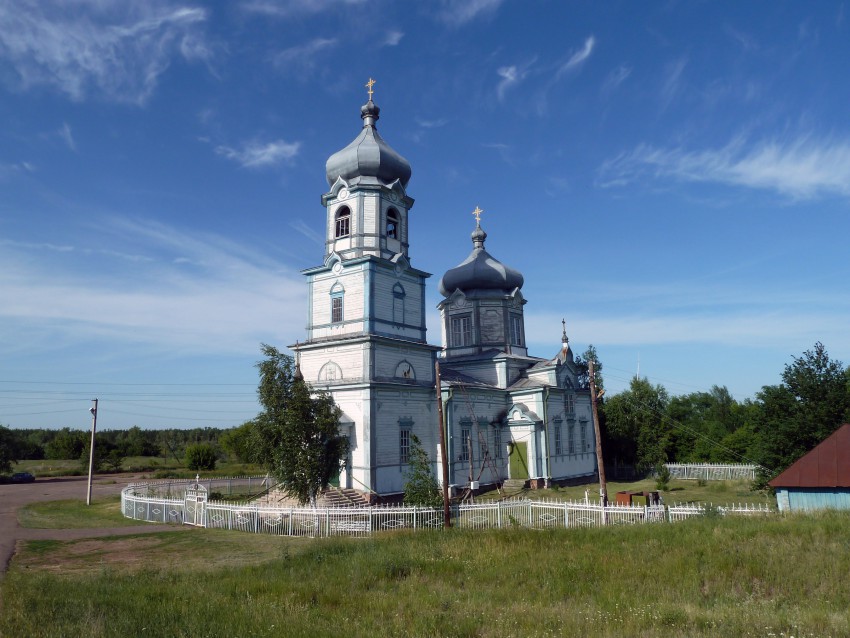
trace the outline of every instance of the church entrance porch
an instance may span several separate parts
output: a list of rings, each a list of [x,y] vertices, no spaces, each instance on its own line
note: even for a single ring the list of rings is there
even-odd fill
[[[511,480],[528,480],[530,477],[527,460],[528,456],[528,446],[527,442],[512,442],[509,454],[509,475]]]

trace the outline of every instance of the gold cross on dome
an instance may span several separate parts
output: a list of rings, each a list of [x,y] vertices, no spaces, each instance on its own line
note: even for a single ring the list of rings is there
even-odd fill
[[[365,86],[366,86],[368,90],[369,99],[371,102],[373,94],[373,90],[372,88],[376,82],[375,80],[370,77],[369,81],[367,82]]]
[[[475,210],[471,213],[475,216],[477,225],[480,225],[480,219],[481,213],[485,212],[477,206],[476,206]]]

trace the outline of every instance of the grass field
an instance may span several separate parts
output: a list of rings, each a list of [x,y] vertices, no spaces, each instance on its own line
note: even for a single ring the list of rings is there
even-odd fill
[[[679,523],[578,530],[394,533],[367,539],[291,539],[204,529],[70,542],[42,541],[29,543],[15,559],[2,585],[4,603],[0,618],[0,636],[586,636],[850,636],[850,515],[830,513],[811,517],[707,518]]]
[[[165,459],[158,457],[126,457],[121,467],[121,472],[130,472],[145,473],[152,478],[157,474],[168,474],[172,477],[193,478],[197,473],[188,469],[182,461],[179,462],[171,458]],[[79,476],[87,473],[78,460],[46,460],[25,460],[17,462],[13,467],[14,472],[29,472],[38,477]],[[251,464],[224,462],[219,462],[214,471],[208,471],[200,472],[201,476],[239,476],[264,474],[265,470],[256,465]],[[104,470],[97,475],[107,474]]]
[[[28,528],[53,529],[81,529],[99,527],[115,527],[141,525],[145,523],[124,517],[121,512],[120,503],[120,495],[91,500],[92,504],[88,507],[82,499],[65,500],[33,503],[18,510],[18,519],[20,526]]]

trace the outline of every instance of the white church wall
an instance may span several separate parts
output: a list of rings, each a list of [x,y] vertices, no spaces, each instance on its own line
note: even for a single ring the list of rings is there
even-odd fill
[[[375,376],[382,378],[395,377],[399,366],[403,362],[408,362],[413,370],[413,377],[416,381],[434,383],[434,375],[431,351],[413,346],[383,344],[375,350]]]

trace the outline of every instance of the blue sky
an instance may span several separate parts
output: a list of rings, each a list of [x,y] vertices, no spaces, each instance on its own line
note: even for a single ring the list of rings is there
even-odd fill
[[[575,351],[596,345],[610,393],[623,389],[637,370],[675,395],[725,385],[740,400],[777,381],[784,365],[821,340],[833,358],[850,361],[850,220],[850,26],[843,2],[562,2],[494,0],[399,2],[376,0],[235,0],[227,2],[0,0],[0,419],[11,427],[89,427],[89,399],[100,397],[99,427],[232,426],[256,415],[256,363],[261,341],[283,347],[306,335],[306,283],[299,271],[322,262],[324,161],[358,134],[366,80],[374,77],[381,135],[412,164],[411,262],[429,273],[429,341],[439,343],[437,280],[469,254],[473,207],[483,207],[488,251],[525,275],[527,336],[532,354],[548,356],[557,352],[563,316]]]

